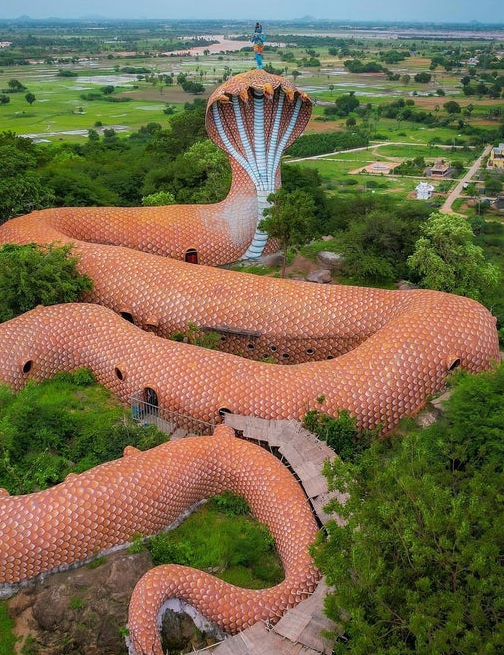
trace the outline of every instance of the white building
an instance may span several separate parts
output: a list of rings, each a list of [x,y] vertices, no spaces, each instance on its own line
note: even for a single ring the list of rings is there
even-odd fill
[[[434,186],[426,182],[421,182],[415,187],[416,193],[416,198],[420,200],[427,200],[431,198],[434,191]]]

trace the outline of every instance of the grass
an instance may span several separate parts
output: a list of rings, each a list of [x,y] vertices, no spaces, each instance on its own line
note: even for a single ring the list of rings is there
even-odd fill
[[[338,253],[341,251],[340,245],[338,239],[332,238],[334,239],[323,241],[315,241],[301,247],[299,251],[299,254],[304,257],[313,260],[315,260],[319,253],[323,251],[326,251]]]
[[[129,414],[123,405],[105,388],[94,383],[89,373],[82,370],[73,374],[61,373],[53,378],[39,383],[32,381],[15,394],[5,386],[0,386],[0,393],[4,426],[11,436],[12,442],[3,444],[5,452],[0,465],[0,484],[13,494],[30,493],[36,489],[45,488],[63,480],[70,471],[78,473],[104,462],[120,457],[126,444],[146,449],[166,441],[166,435],[154,429],[141,427],[131,421]]]
[[[158,122],[165,128],[170,120],[163,112],[165,105],[162,95],[158,100],[146,100],[142,98],[123,103],[115,103],[104,100],[86,101],[80,98],[80,94],[88,91],[75,90],[75,86],[64,87],[63,84],[78,85],[74,80],[61,82],[52,80],[43,86],[40,82],[29,86],[31,92],[36,96],[36,100],[30,108],[22,93],[12,94],[10,103],[0,107],[0,130],[10,130],[20,134],[34,134],[41,138],[54,138],[54,133],[82,131],[85,137],[89,129],[93,129],[98,120],[106,127],[114,127],[117,131],[127,133],[133,131],[150,122]],[[87,89],[97,91],[102,84],[91,84],[86,84]],[[58,134],[62,139],[65,134]]]
[[[0,642],[0,655],[13,655],[16,638],[13,633],[15,622],[8,614],[8,605],[7,601],[0,601],[0,633],[1,637]]]
[[[271,275],[275,270],[274,268],[268,267],[261,264],[256,264],[244,262],[239,262],[227,267],[231,270],[242,272],[250,273],[256,275]]]
[[[115,70],[110,62],[92,63],[88,65],[77,65],[73,68],[79,76],[68,78],[58,76],[58,67],[41,64],[14,67],[0,72],[0,89],[7,88],[9,79],[18,79],[37,99],[30,107],[25,98],[25,92],[9,94],[10,103],[0,106],[0,131],[10,130],[20,134],[36,134],[43,138],[54,139],[53,133],[81,131],[87,136],[87,130],[94,128],[98,120],[106,127],[113,127],[122,132],[129,133],[150,122],[157,122],[166,128],[170,118],[162,112],[167,103],[180,109],[184,102],[191,102],[195,96],[183,92],[179,87],[155,86],[144,80],[139,81],[134,74],[128,75]],[[110,84],[116,88],[115,97],[128,96],[132,98],[129,102],[110,102],[106,100],[84,100],[81,95],[100,92],[100,88]],[[152,60],[124,59],[119,65],[153,68]],[[58,138],[79,138],[74,134],[58,134]]]
[[[328,158],[302,161],[299,165],[317,169],[326,188],[341,193],[347,192],[352,193],[358,190],[365,190],[375,192],[392,192],[407,195],[413,191],[421,177],[403,177],[392,175],[379,175],[362,173],[350,174],[350,171],[357,169],[379,159],[375,157],[370,159],[368,150],[366,154],[349,159],[338,155],[336,159]]]
[[[253,68],[253,58],[250,50],[193,57],[181,56],[157,58],[118,56],[119,45],[85,59],[82,52],[74,52],[81,59],[73,65],[48,64],[41,60],[28,66],[13,66],[0,70],[0,89],[6,88],[10,79],[19,79],[37,99],[30,108],[25,99],[25,92],[10,95],[11,103],[0,107],[0,131],[12,130],[20,134],[38,134],[50,140],[83,139],[97,122],[129,134],[149,122],[157,122],[166,127],[169,119],[162,111],[166,103],[180,107],[195,97],[184,93],[178,85],[160,86],[121,72],[122,67],[146,68],[157,74],[183,72],[206,85],[206,98],[226,72],[236,73]],[[308,55],[304,47],[288,46],[296,60],[285,62],[281,58],[286,48],[266,48],[265,61],[288,76],[295,68],[303,72],[295,84],[307,90],[314,100],[331,103],[341,94],[355,92],[362,104],[377,105],[397,99],[398,94],[413,97],[418,108],[432,110],[438,104],[443,115],[442,105],[448,99],[456,98],[463,107],[470,103],[474,106],[473,117],[483,118],[492,105],[492,101],[461,97],[460,71],[447,72],[437,69],[433,81],[428,85],[387,80],[383,74],[361,75],[348,73],[344,68],[345,57],[330,56],[326,47],[316,48],[322,68],[305,68],[299,62]],[[454,131],[444,128],[425,128],[414,124],[405,129],[405,120],[399,127],[396,120],[380,119],[376,130],[397,141],[398,132],[407,132],[407,141],[425,143],[434,138],[449,144],[454,139]],[[417,45],[424,56],[409,57],[400,63],[398,70],[412,74],[429,68],[431,43],[423,38]],[[131,102],[119,103],[82,100],[81,94],[95,91],[110,83],[118,89],[116,94],[132,97]],[[164,39],[158,34],[143,33],[135,37],[136,49],[155,52]],[[382,39],[378,49],[373,41],[363,39],[364,59],[376,58],[377,50],[397,48],[397,41]],[[67,78],[58,75],[60,66],[76,72],[78,76]],[[323,114],[323,106],[315,104],[313,116]],[[443,87],[447,96],[438,98],[435,91]],[[84,41],[89,45],[92,39],[83,29]],[[94,53],[104,46],[100,43],[95,43]],[[334,127],[342,122],[330,122]]]
[[[244,513],[245,507],[236,507],[223,506],[217,498],[207,503],[189,517],[175,530],[157,535],[151,539],[148,546],[155,564],[177,563],[209,571],[229,583],[252,589],[265,588],[279,583],[283,578],[283,571],[269,531],[249,514]]]

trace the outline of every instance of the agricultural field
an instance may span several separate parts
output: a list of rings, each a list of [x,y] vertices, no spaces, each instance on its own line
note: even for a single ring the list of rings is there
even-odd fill
[[[423,156],[428,166],[440,159],[459,164],[458,175],[472,163],[487,142],[497,142],[504,118],[504,57],[504,31],[501,39],[450,31],[433,34],[416,29],[401,35],[383,30],[347,34],[342,27],[327,29],[275,24],[269,26],[264,59],[267,70],[286,76],[313,99],[313,115],[305,134],[344,132],[357,134],[366,139],[367,150],[305,160],[301,165],[318,169],[327,190],[368,190],[399,193],[409,198],[422,175],[414,176],[357,172],[373,162],[400,162]],[[245,24],[231,25],[182,23],[169,25],[158,22],[132,22],[91,26],[80,24],[20,27],[0,23],[0,40],[13,45],[0,49],[0,131],[10,131],[43,142],[86,142],[91,131],[129,135],[152,123],[169,128],[171,116],[196,100],[205,101],[218,84],[231,75],[250,69],[254,64]],[[441,193],[448,191],[450,182],[441,181]],[[469,62],[482,60],[481,66]]]

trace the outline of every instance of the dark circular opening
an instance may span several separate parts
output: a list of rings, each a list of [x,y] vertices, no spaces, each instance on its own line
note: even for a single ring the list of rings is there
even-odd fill
[[[221,336],[220,341],[222,342],[220,343],[224,343],[226,342],[226,338],[225,336]]]
[[[282,356],[283,359],[289,359],[290,355],[287,353],[283,353]]]
[[[218,410],[219,417],[224,418],[225,413],[226,414],[230,414],[232,413],[231,410],[225,407],[223,407]]]
[[[306,354],[311,355],[315,354],[314,353],[314,349],[313,348],[309,348],[306,350]]]
[[[330,355],[328,355],[326,359],[329,360],[335,359],[334,358],[334,356]]]
[[[185,260],[187,263],[198,264],[198,254],[196,249],[188,249],[185,254]]]
[[[121,311],[120,314],[122,318],[131,323],[133,323],[133,317],[131,313],[125,311]]]
[[[117,367],[115,369],[115,374],[118,379],[122,381],[123,379],[124,381],[124,376],[121,370]]]
[[[447,370],[452,371],[459,367],[461,362],[460,363],[460,358],[457,358],[453,360],[453,361]]]
[[[23,364],[22,368],[22,372],[25,374],[29,373],[32,368],[33,364],[33,362],[32,360],[28,360]]]
[[[277,352],[278,348],[276,347],[278,346],[272,345],[270,347],[271,352]]]
[[[248,342],[247,347],[249,350],[254,350],[255,347],[253,343],[249,343]]]

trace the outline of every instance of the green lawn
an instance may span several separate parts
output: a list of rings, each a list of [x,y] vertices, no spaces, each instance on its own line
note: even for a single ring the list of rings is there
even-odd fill
[[[0,601],[0,655],[13,655],[16,639],[13,634],[14,624],[14,620],[8,615],[8,606],[7,601]]]
[[[28,91],[35,95],[36,100],[30,107],[25,98],[25,92],[13,93],[9,94],[10,100],[8,104],[0,106],[0,131],[10,130],[20,134],[37,134],[42,138],[56,132],[84,130],[92,129],[98,120],[105,126],[114,127],[119,131],[130,132],[150,122],[157,122],[163,125],[168,125],[168,116],[162,112],[166,105],[162,94],[158,99],[140,99],[129,102],[109,102],[104,99],[91,101],[83,99],[81,95],[89,93],[100,93],[100,88],[109,84],[117,88],[126,95],[141,84],[133,77],[129,83],[124,75],[105,70],[97,71],[79,71],[79,77],[67,78],[57,76],[58,68],[37,68],[38,72],[32,71],[19,71],[16,78],[26,86]],[[4,72],[0,77],[0,88],[6,88],[9,79],[14,77],[10,70],[8,75]]]

